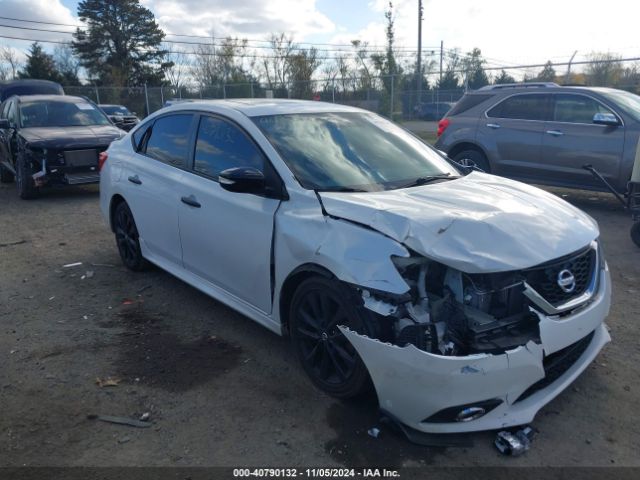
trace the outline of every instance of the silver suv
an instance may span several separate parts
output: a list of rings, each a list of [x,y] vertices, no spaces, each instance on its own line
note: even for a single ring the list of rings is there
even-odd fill
[[[607,88],[560,86],[554,83],[526,83],[488,86],[466,94],[438,124],[438,139],[435,146],[459,163],[476,165],[487,172],[527,182],[566,187],[596,190],[603,190],[603,186],[583,166],[592,165],[620,192],[624,192],[630,178],[640,131],[640,97],[625,91]]]

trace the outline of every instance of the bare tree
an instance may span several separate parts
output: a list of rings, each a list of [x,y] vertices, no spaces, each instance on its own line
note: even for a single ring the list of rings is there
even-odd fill
[[[80,64],[78,59],[74,54],[72,49],[67,45],[58,45],[54,48],[53,59],[56,67],[62,77],[62,82],[66,85],[75,86],[80,85],[79,75],[80,69]]]
[[[165,76],[170,86],[177,91],[186,85],[190,67],[191,67],[187,54],[183,51],[178,50],[176,51],[172,51],[168,48],[166,49],[170,51],[167,57],[168,61],[172,63],[172,66],[165,71]]]
[[[597,86],[614,86],[618,84],[623,74],[623,67],[620,61],[620,57],[610,53],[592,53],[589,57],[590,62],[585,69],[585,73],[588,85]]]
[[[16,50],[10,47],[2,46],[0,49],[0,64],[2,65],[5,72],[5,80],[10,79],[14,79],[18,77],[18,72],[22,65]]]
[[[283,32],[278,34],[272,34],[268,40],[271,46],[271,53],[270,58],[264,58],[262,63],[263,71],[270,89],[279,88],[286,88],[291,72],[291,67],[290,58],[298,48],[291,37],[289,37]]]

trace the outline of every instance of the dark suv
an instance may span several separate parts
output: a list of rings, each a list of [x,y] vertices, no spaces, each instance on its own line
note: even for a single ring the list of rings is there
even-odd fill
[[[435,146],[459,163],[476,165],[485,171],[526,182],[583,189],[604,190],[603,186],[583,166],[592,165],[619,191],[624,191],[630,178],[640,134],[640,97],[625,91],[607,88],[560,86],[554,83],[526,83],[488,86],[466,94],[438,124],[438,139]]]

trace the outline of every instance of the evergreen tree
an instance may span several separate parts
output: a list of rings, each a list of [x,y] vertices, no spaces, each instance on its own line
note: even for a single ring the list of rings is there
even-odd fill
[[[516,81],[514,77],[509,74],[503,69],[500,74],[495,78],[494,83],[495,84],[505,84],[516,83]]]
[[[156,22],[152,12],[141,5],[139,0],[82,0],[78,5],[78,17],[88,25],[86,29],[78,28],[74,34],[73,49],[81,64],[98,83],[116,86],[127,86],[147,84],[160,85],[164,78],[164,71],[171,66],[171,62],[164,61],[168,52],[160,47],[164,34]]]
[[[34,42],[31,46],[26,56],[27,60],[23,70],[19,72],[19,78],[25,78],[49,80],[60,82],[62,78],[56,67],[53,57],[45,52],[42,47],[38,42]]]
[[[556,72],[551,61],[548,61],[545,65],[542,71],[537,76],[536,80],[542,82],[551,82],[555,81],[556,76]]]
[[[465,81],[467,88],[474,90],[489,84],[489,79],[483,67],[485,62],[481,54],[481,50],[475,47],[471,52],[470,51],[462,61],[466,75],[466,81]]]

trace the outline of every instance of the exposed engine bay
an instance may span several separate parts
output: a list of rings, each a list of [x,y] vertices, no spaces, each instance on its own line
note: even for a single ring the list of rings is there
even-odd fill
[[[531,341],[539,342],[538,318],[531,310],[524,294],[526,279],[522,273],[512,272],[485,274],[467,274],[417,255],[405,258],[395,257],[393,261],[411,290],[401,298],[383,298],[368,290],[361,290],[365,307],[386,318],[387,326],[381,339],[399,346],[413,345],[419,349],[431,353],[448,356],[461,356],[479,353],[501,353]]]

